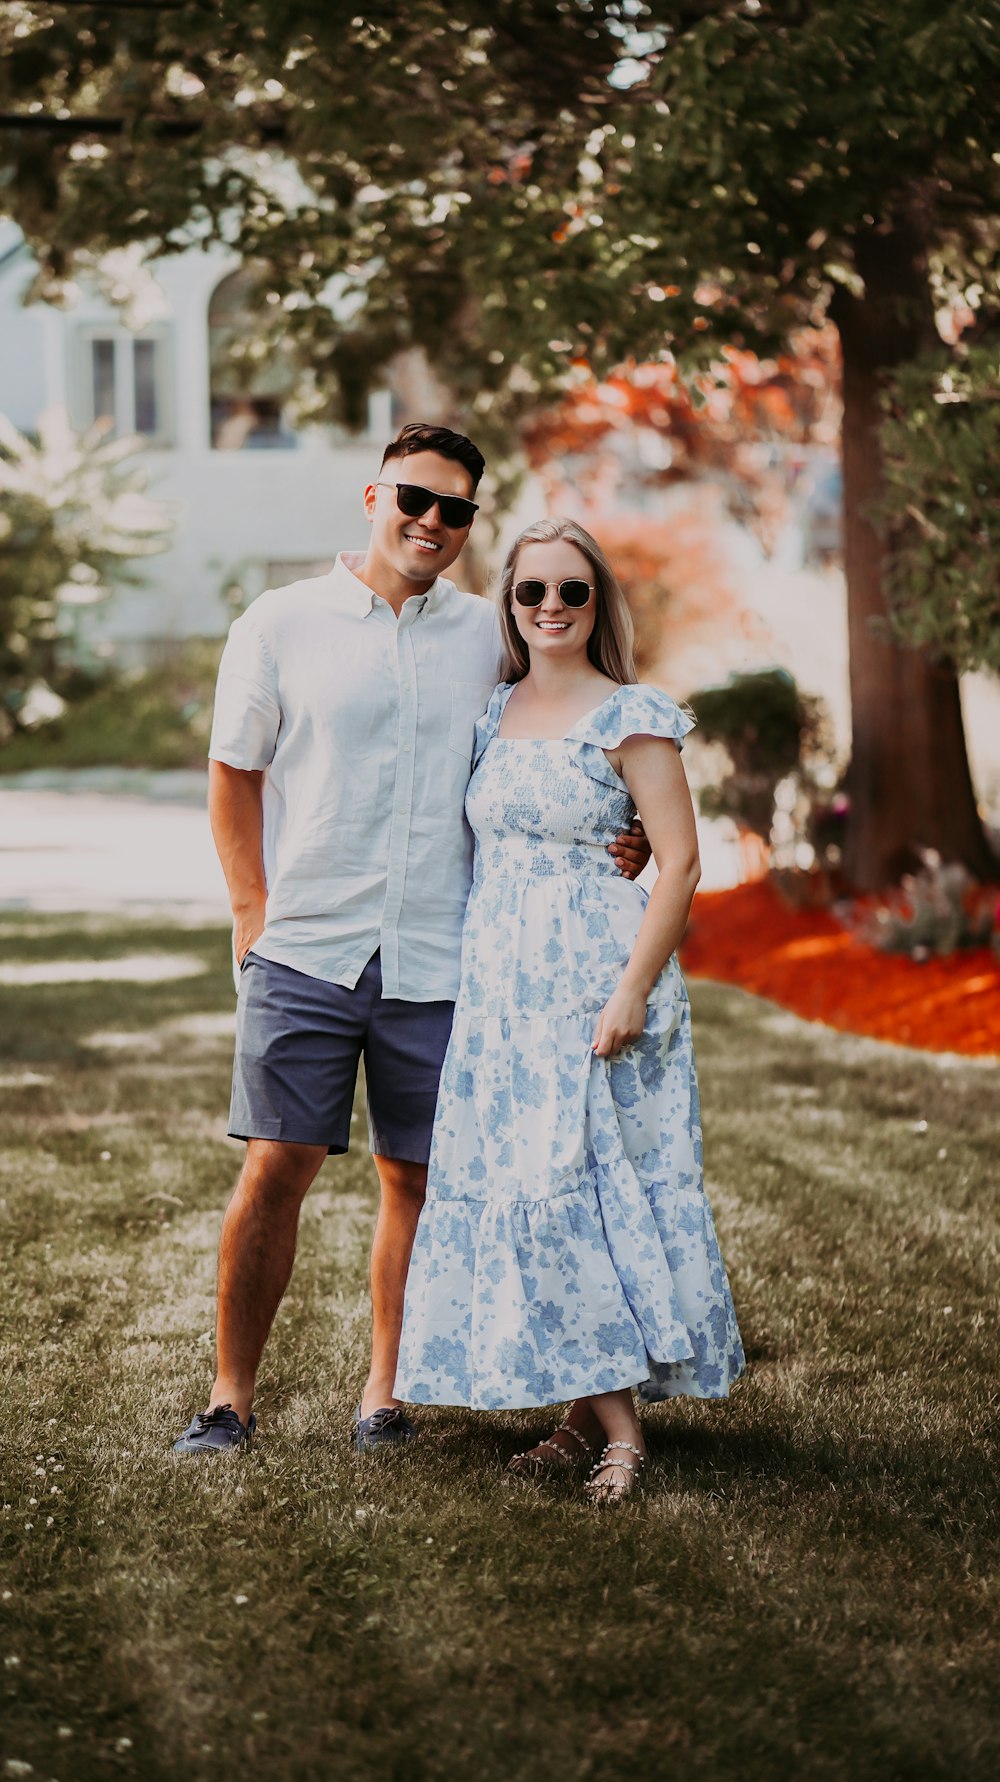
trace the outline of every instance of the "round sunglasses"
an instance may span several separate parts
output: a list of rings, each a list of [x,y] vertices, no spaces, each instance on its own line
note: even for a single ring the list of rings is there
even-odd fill
[[[398,508],[408,518],[422,517],[436,502],[443,525],[449,529],[464,529],[470,526],[478,509],[478,504],[468,499],[440,493],[419,485],[380,481],[375,485],[394,489]]]
[[[540,607],[550,586],[555,588],[563,605],[568,608],[582,608],[587,605],[594,587],[581,578],[568,578],[558,583],[548,584],[541,580],[528,578],[514,584],[513,595],[519,605],[528,608]]]

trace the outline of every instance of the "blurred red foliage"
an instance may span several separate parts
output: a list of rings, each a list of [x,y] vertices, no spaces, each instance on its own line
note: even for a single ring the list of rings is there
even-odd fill
[[[680,958],[687,974],[737,984],[802,1016],[838,1029],[922,1049],[976,1056],[1000,1055],[1000,960],[988,947],[975,948],[919,963],[904,955],[884,953],[862,943],[821,908],[788,909],[769,880],[696,897]]]
[[[598,383],[584,367],[562,401],[539,412],[526,429],[523,443],[533,469],[544,478],[557,477],[573,459],[572,481],[582,494],[602,479],[605,454],[627,438],[635,450],[645,482],[665,486],[691,481],[712,482],[728,488],[744,518],[755,517],[768,543],[768,508],[777,487],[784,487],[797,466],[793,448],[814,445],[835,446],[839,425],[839,348],[833,328],[803,329],[780,356],[765,360],[746,350],[726,348],[708,370],[683,379],[671,356],[658,363],[632,365]]]
[[[666,519],[653,520],[639,515],[596,515],[590,518],[590,528],[612,563],[626,595],[636,628],[636,657],[639,674],[662,683],[674,696],[681,696],[704,678],[712,678],[719,665],[719,632],[742,634],[747,621],[735,592],[732,566],[718,542],[718,530],[703,507],[685,504]]]

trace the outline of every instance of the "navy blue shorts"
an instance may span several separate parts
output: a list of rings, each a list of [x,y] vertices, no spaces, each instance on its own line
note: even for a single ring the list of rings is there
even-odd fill
[[[353,991],[249,953],[240,972],[233,1085],[229,1125],[230,1136],[325,1146],[332,1154],[347,1152],[359,1061],[364,1056],[367,1087],[369,1137],[372,1153],[396,1160],[427,1163],[441,1069],[455,1010],[452,1001],[418,1003],[383,998],[379,955],[369,961]]]

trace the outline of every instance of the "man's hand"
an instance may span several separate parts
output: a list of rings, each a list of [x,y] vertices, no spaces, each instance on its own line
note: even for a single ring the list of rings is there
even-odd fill
[[[238,966],[264,930],[267,892],[262,853],[262,771],[240,770],[214,759],[209,762],[209,812],[213,836],[228,886],[233,919],[233,943]]]
[[[620,832],[613,843],[609,845],[608,850],[623,876],[630,880],[636,879],[651,859],[651,849],[641,821],[637,816],[629,831]]]
[[[264,930],[266,903],[264,899],[234,914],[233,941],[237,964],[241,967],[248,953]]]

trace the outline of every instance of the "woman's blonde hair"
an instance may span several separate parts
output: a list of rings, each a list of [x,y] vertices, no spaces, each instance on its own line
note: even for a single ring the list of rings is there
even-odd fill
[[[537,521],[523,530],[510,548],[500,573],[497,594],[500,628],[505,652],[501,678],[506,682],[522,680],[529,668],[528,648],[516,625],[511,604],[517,561],[523,546],[534,543],[550,543],[564,538],[576,546],[590,562],[596,587],[596,618],[588,644],[588,657],[594,666],[619,684],[634,684],[637,678],[633,656],[634,627],[625,596],[610,564],[598,543],[581,525],[570,519],[553,518]]]

